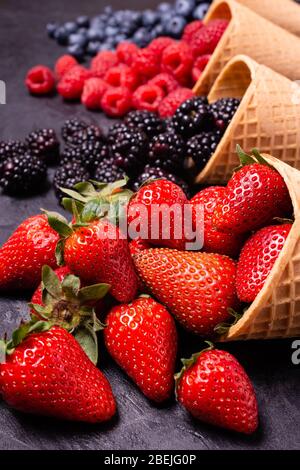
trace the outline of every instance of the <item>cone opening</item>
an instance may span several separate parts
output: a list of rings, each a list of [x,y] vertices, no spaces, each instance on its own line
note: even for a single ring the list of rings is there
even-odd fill
[[[227,66],[216,81],[211,91],[208,96],[209,102],[213,102],[218,100],[218,99],[230,97],[242,99],[250,85],[252,80],[252,72],[250,68],[246,62],[242,59],[232,62],[228,67]]]
[[[229,4],[226,2],[222,2],[216,6],[212,5],[211,9],[209,10],[207,15],[205,18],[204,22],[207,23],[210,21],[217,19],[223,19],[229,21],[232,19],[232,13]]]

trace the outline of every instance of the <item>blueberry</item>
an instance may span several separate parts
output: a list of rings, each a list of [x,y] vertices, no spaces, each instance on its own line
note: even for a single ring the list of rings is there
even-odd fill
[[[148,45],[151,40],[151,35],[149,31],[145,28],[139,28],[134,34],[132,38],[132,40],[136,45],[140,47],[144,47]]]
[[[158,22],[159,18],[158,14],[154,11],[149,9],[147,10],[145,10],[142,15],[142,22],[144,26],[149,27],[147,26],[152,26],[156,24]]]
[[[120,28],[120,32],[124,34],[127,37],[129,37],[133,35],[137,29],[137,28],[136,24],[128,21],[126,21],[118,28]]]
[[[115,43],[116,47],[119,43],[126,41],[127,37],[123,34],[120,33],[116,35],[114,39],[115,39]]]
[[[114,17],[116,16],[111,16],[107,21],[107,25],[109,26],[116,27],[118,26],[118,22],[116,18]]]
[[[99,52],[101,51],[114,50],[114,47],[110,44],[107,43],[107,42],[103,42],[105,43],[102,43],[100,47]]]
[[[103,30],[94,28],[90,28],[87,32],[86,34],[88,41],[100,41],[104,39],[104,34]]]
[[[176,0],[175,5],[175,11],[178,15],[183,16],[187,18],[192,14],[196,6],[196,4],[195,0]]]
[[[170,21],[165,23],[165,28],[166,34],[174,38],[178,39],[180,38],[187,23],[186,19],[181,16],[175,16],[170,19]]]
[[[93,56],[97,54],[101,47],[101,42],[99,41],[90,41],[88,45],[87,46],[86,51],[88,55]]]
[[[152,39],[156,39],[156,38],[164,35],[165,33],[165,28],[163,24],[159,23],[152,29],[151,33],[151,37]]]
[[[66,45],[67,44],[69,35],[63,26],[60,26],[55,32],[54,36],[56,39],[58,43],[58,44],[62,45]]]
[[[113,14],[113,8],[110,6],[108,6],[104,8],[103,13],[109,17],[110,16]]]
[[[77,45],[81,47],[83,47],[86,45],[87,41],[87,36],[79,33],[74,33],[69,36],[68,44],[71,46],[72,45]]]
[[[89,27],[90,21],[88,16],[79,16],[76,20],[77,25],[80,27],[85,27],[85,28]]]
[[[171,12],[173,10],[173,6],[170,3],[166,2],[162,2],[162,3],[158,5],[157,10],[158,12],[162,13]]]
[[[68,50],[68,53],[75,57],[78,61],[82,61],[84,57],[84,51],[83,47],[77,44],[73,44],[69,46],[67,50]]]
[[[54,22],[52,23],[48,23],[46,27],[47,33],[50,38],[54,38],[55,37],[55,33],[59,26],[58,23],[54,23]]]
[[[119,28],[111,26],[108,26],[106,27],[104,32],[106,37],[113,37],[119,33]]]
[[[194,19],[198,20],[202,20],[206,14],[210,6],[210,4],[208,3],[201,3],[203,4],[199,4],[194,11],[193,16]]]
[[[77,24],[74,22],[73,22],[69,21],[71,22],[66,22],[64,25],[65,30],[70,34],[75,33],[77,30]]]

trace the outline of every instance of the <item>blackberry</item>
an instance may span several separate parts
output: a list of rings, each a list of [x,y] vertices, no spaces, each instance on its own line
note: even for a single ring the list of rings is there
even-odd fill
[[[87,128],[88,124],[87,123],[83,121],[78,121],[80,120],[73,118],[75,119],[66,120],[61,130],[61,133],[62,137],[66,143],[70,143],[71,144],[73,140],[73,138],[78,132],[83,130]]]
[[[55,173],[53,181],[53,184],[56,196],[60,203],[61,203],[63,197],[67,196],[62,192],[60,188],[73,189],[74,185],[80,182],[89,180],[90,175],[87,169],[80,164],[80,162],[74,160],[66,163],[58,168]]]
[[[15,156],[19,156],[25,153],[26,153],[27,148],[26,144],[19,141],[15,141],[11,140],[9,141],[1,141],[0,144],[0,162],[7,160],[5,159],[11,158]]]
[[[175,173],[179,172],[183,168],[186,155],[186,144],[181,136],[173,132],[170,131],[163,134],[160,134],[154,137],[150,143],[149,150],[149,162],[152,166],[159,167],[165,170]]]
[[[208,104],[206,97],[195,97],[197,98],[192,98],[186,101],[178,108],[173,117],[172,121],[175,131],[185,137],[190,137],[202,131],[206,130],[211,130],[213,126],[214,120],[213,115]]]
[[[53,129],[42,129],[32,132],[27,136],[26,141],[31,154],[35,155],[45,160],[49,164],[56,163],[59,158],[59,151],[60,145],[55,132]]]
[[[101,128],[95,125],[90,125],[86,127],[86,128],[74,133],[71,140],[69,140],[69,145],[78,146],[88,142],[89,143],[99,142],[104,140],[103,132]]]
[[[45,162],[40,158],[34,155],[27,153],[24,154],[12,156],[3,161],[0,166],[0,185],[7,194],[14,195],[25,195],[36,192],[37,190],[41,188],[45,181],[47,176],[47,168]]]
[[[114,162],[114,158],[112,157],[108,157],[104,158],[96,169],[94,176],[94,179],[97,181],[106,183],[110,183],[121,179],[124,178],[125,174],[124,170],[117,166]]]
[[[147,111],[135,110],[137,111],[132,111],[127,115],[125,119],[125,123],[130,127],[138,129],[146,134],[150,138],[161,133],[165,132],[165,122],[161,119],[154,113]]]
[[[240,103],[240,100],[235,98],[223,98],[213,103],[210,107],[212,112],[215,120],[215,124],[218,129],[225,131],[232,119]]]
[[[192,137],[187,143],[187,155],[192,158],[198,170],[201,170],[206,164],[216,149],[218,144],[222,137],[223,133],[219,130],[212,132],[204,132]]]
[[[116,123],[110,127],[107,136],[107,141],[110,145],[114,144],[115,140],[117,136],[120,132],[125,132],[128,130],[128,126],[123,122],[118,122],[120,123]]]
[[[146,134],[141,131],[127,127],[123,129],[119,128],[119,132],[116,133],[114,141],[111,147],[114,158],[117,165],[129,174],[133,174],[146,163],[148,156],[148,146],[149,142]]]
[[[141,185],[146,181],[150,179],[154,179],[163,178],[171,181],[181,187],[183,191],[184,191],[188,198],[191,196],[191,192],[189,186],[186,181],[175,175],[158,167],[154,167],[149,165],[146,165],[142,174],[141,174],[135,179],[131,185],[131,187],[134,191],[138,191]]]
[[[62,155],[61,162],[63,165],[69,161],[75,160],[79,162],[84,167],[89,171],[93,173],[103,159],[104,158],[110,156],[110,150],[108,146],[99,141],[91,142],[83,142],[83,144],[76,147],[66,147]]]

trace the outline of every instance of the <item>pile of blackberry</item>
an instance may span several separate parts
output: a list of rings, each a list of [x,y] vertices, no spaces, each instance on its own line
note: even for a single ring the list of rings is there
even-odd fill
[[[129,41],[140,47],[145,47],[154,39],[160,36],[169,36],[176,39],[180,38],[187,23],[196,19],[202,19],[206,13],[212,0],[175,0],[174,3],[161,2],[155,10],[147,9],[143,11],[121,10],[114,10],[109,6],[105,7],[101,13],[93,17],[79,16],[73,21],[68,21],[62,24],[52,23],[47,24],[47,32],[50,38],[55,39],[59,45],[67,47],[68,53],[82,61],[86,56],[92,56],[103,50],[113,50],[120,42]]]

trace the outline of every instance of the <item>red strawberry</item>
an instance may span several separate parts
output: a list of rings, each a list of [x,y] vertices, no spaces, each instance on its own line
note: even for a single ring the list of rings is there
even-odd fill
[[[219,230],[228,232],[243,233],[258,229],[262,226],[268,224],[275,217],[280,217],[291,210],[291,202],[288,190],[283,178],[276,170],[267,164],[261,163],[257,163],[255,159],[245,154],[245,162],[251,162],[237,171],[228,183],[224,196],[216,208],[213,217],[213,223]],[[237,151],[242,159],[241,149]],[[262,157],[255,151],[261,162]]]
[[[219,201],[223,198],[227,190],[223,187],[218,187],[216,186],[207,188],[201,191],[190,200],[190,203],[193,207],[193,214],[194,230],[204,230],[203,237],[204,235],[204,240],[203,251],[210,253],[216,253],[225,255],[236,258],[240,251],[244,240],[244,236],[236,234],[232,232],[222,232],[218,230],[213,226],[212,219],[214,211]],[[196,226],[196,222],[197,212],[203,211],[204,221],[204,226],[200,223],[199,227]]]
[[[36,215],[25,220],[21,224],[0,249],[0,290],[35,289],[40,281],[42,265],[47,264],[53,268],[57,267],[55,256],[55,249],[60,236],[49,226],[46,215]]]
[[[141,230],[145,229],[147,233],[141,234],[141,238],[155,245],[166,246],[172,248],[185,249],[186,239],[184,232],[184,206],[189,204],[187,197],[181,188],[175,184],[167,180],[162,180],[150,182],[141,187],[131,200],[128,209],[128,223],[133,227],[139,226]],[[152,223],[155,215],[155,211],[160,209],[166,218],[162,220],[156,216],[155,224]],[[179,227],[176,221],[181,218],[182,220],[181,234],[176,233]],[[169,221],[167,215],[167,208],[171,209],[173,205],[175,211],[170,211],[170,216]],[[145,215],[147,215],[147,221],[145,221]]]
[[[171,396],[174,386],[174,374],[177,346],[177,334],[174,320],[165,308],[151,298],[140,298],[127,305],[121,305],[112,309],[106,319],[107,326],[104,332],[105,344],[112,357],[125,371],[133,380],[148,398],[157,402],[162,402]]]
[[[84,104],[87,109],[95,109],[93,110],[101,109],[101,101],[102,97],[108,88],[108,85],[101,78],[93,77],[86,80],[84,84],[83,91],[81,96],[81,100],[82,104]]]
[[[212,21],[202,28],[196,33],[193,35],[190,46],[195,57],[207,54],[212,54],[214,51],[229,24],[227,20],[217,19]]]
[[[69,71],[64,74],[62,78],[59,82],[57,86],[58,93],[66,100],[77,100],[81,98],[82,93],[84,86],[85,81],[91,76],[90,71],[79,65],[77,65],[72,67]]]
[[[60,80],[73,66],[78,65],[78,64],[77,60],[72,56],[67,54],[62,56],[56,61],[55,66],[55,74],[58,80]]]
[[[237,292],[238,296],[241,301],[249,303],[253,302],[263,287],[275,263],[281,252],[292,227],[292,224],[282,224],[284,225],[271,226],[263,228],[249,238],[241,252],[237,267]]]
[[[216,326],[230,318],[229,309],[237,307],[237,300],[235,288],[236,268],[234,261],[227,257],[215,254],[188,252],[166,249],[149,249],[141,252],[134,257],[135,264],[138,274],[149,290],[159,301],[165,305],[168,309],[186,329],[203,336],[212,335]]]
[[[184,367],[180,374],[177,375],[177,399],[194,417],[204,422],[242,433],[251,434],[255,432],[258,426],[258,408],[254,388],[244,369],[234,357],[227,352],[215,349],[216,350],[205,350],[200,353],[194,355],[188,360],[183,360]]]
[[[55,326],[44,332],[45,325],[43,321],[40,332],[37,330],[30,334],[24,325],[20,327],[17,339],[23,338],[21,343],[16,343],[16,336],[7,346],[6,362],[0,365],[0,393],[5,401],[12,407],[22,412],[55,417],[59,419],[97,423],[110,420],[116,411],[116,406],[110,385],[107,379],[92,363],[74,338],[63,328]],[[24,339],[25,332],[28,334]]]
[[[151,247],[151,245],[146,241],[140,238],[138,238],[133,240],[129,243],[129,247],[130,251],[132,257],[133,256],[146,249],[152,248]]]

